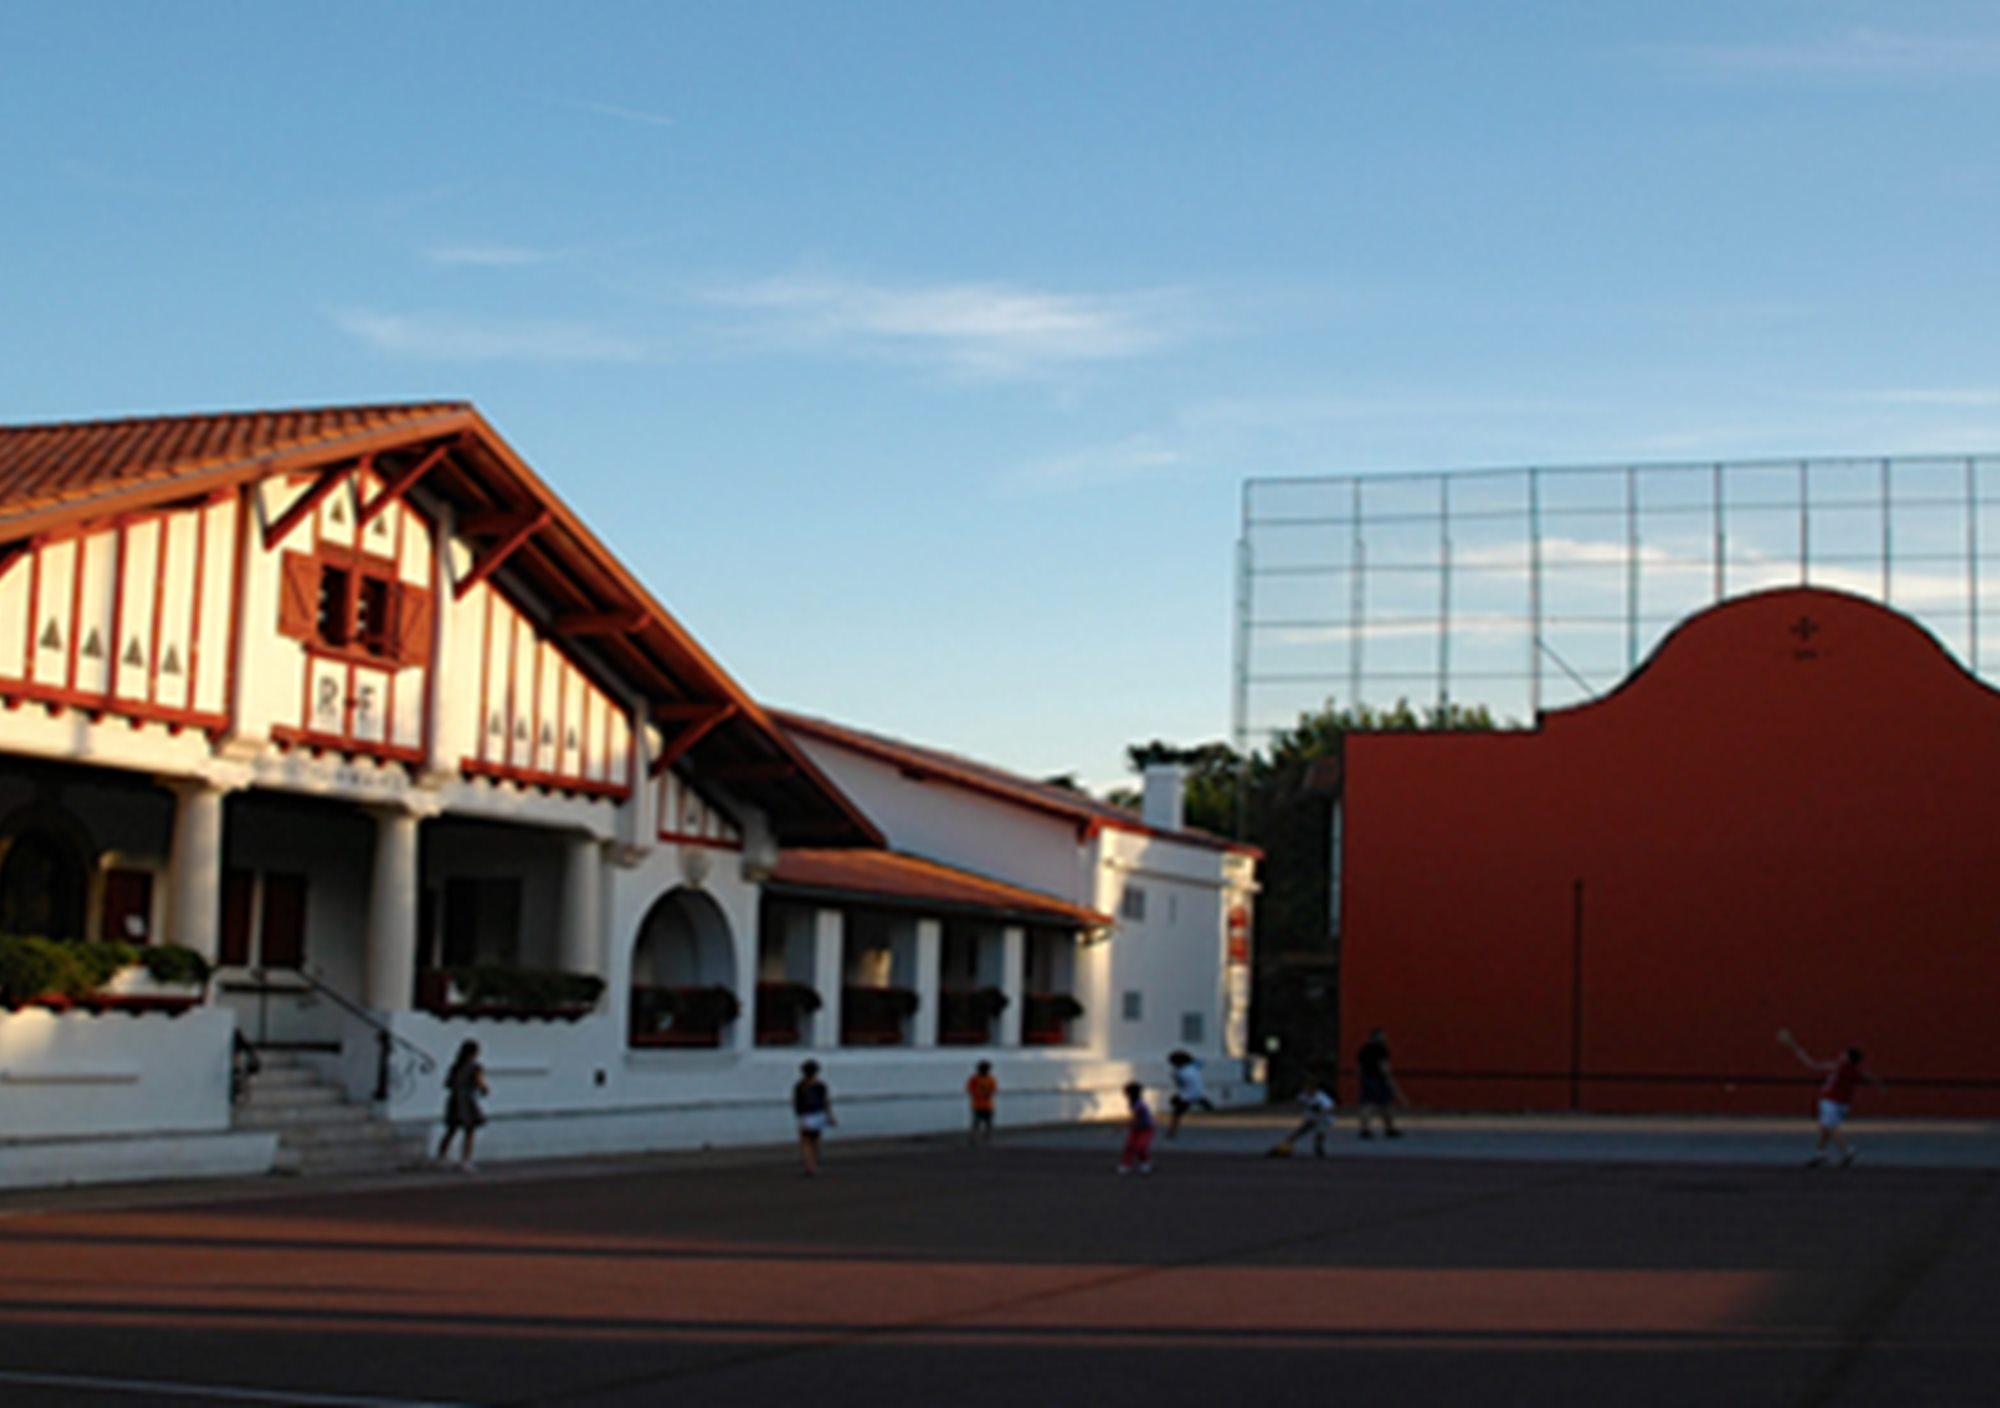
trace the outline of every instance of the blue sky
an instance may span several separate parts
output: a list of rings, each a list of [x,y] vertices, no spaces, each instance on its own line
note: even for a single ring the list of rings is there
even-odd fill
[[[1127,741],[1216,739],[1228,731],[1232,553],[1243,477],[1481,465],[2000,448],[2000,13],[1987,4],[1730,3],[884,4],[111,4],[9,0],[0,31],[0,421],[444,396],[471,398],[746,686],[765,699],[1040,773],[1116,782]]]

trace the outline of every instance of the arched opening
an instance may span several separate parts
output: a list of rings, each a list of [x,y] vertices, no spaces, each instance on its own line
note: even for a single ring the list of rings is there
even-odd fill
[[[84,931],[88,874],[83,856],[67,838],[44,826],[33,825],[0,842],[0,933],[13,935],[68,939],[81,938]]]
[[[723,1032],[741,1011],[736,989],[734,944],[727,918],[712,897],[684,887],[667,892],[651,908],[641,926],[633,955],[630,1002],[630,1044],[637,1046],[717,1047],[722,1044]]]

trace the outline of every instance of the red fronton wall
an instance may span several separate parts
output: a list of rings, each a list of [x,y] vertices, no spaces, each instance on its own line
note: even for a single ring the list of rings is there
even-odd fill
[[[1399,1077],[1415,1103],[1444,1107],[1809,1112],[1815,1086],[1774,1037],[1785,1026],[1817,1057],[1859,1044],[1890,1090],[1862,1089],[1857,1114],[1995,1114],[2000,1101],[2000,696],[1964,672],[1919,626],[1876,604],[1829,592],[1790,589],[1727,602],[1685,623],[1622,688],[1596,703],[1547,715],[1534,733],[1356,736],[1347,743],[1341,1012],[1348,1057],[1369,1027],[1386,1026]]]

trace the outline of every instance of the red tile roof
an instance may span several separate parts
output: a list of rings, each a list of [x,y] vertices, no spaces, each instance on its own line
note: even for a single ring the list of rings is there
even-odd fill
[[[106,499],[123,499],[150,486],[182,487],[191,479],[262,477],[276,459],[343,449],[356,454],[365,442],[388,432],[402,437],[444,417],[462,416],[472,408],[461,402],[430,402],[0,426],[0,536],[11,536],[12,522],[27,515],[68,508],[90,509]]]
[[[1139,815],[1123,807],[1059,785],[1034,781],[971,759],[785,710],[772,708],[769,713],[784,728],[800,736],[834,744],[890,764],[909,776],[923,780],[933,779],[1076,822],[1081,828],[1108,828],[1161,837],[1201,847],[1259,856],[1259,848],[1193,828],[1164,829],[1147,826]]]
[[[837,899],[865,899],[890,905],[976,913],[998,919],[1066,927],[1101,928],[1111,925],[1112,917],[1052,896],[909,855],[877,850],[784,850],[767,887],[774,893]]]

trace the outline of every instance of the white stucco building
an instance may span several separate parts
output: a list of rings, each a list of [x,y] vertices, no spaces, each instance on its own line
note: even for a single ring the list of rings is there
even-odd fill
[[[1157,1084],[1173,1046],[1208,1057],[1212,1086],[1239,1099],[1254,853],[1181,828],[1169,802],[1146,819],[942,754],[759,706],[599,543],[469,405],[442,403],[0,428],[0,934],[185,944],[216,965],[207,988],[177,1000],[113,995],[0,1009],[0,1185],[253,1170],[361,1148],[386,1129],[427,1130],[441,1110],[440,1070],[463,1040],[480,1041],[492,1089],[482,1158],[784,1139],[793,1069],[808,1050],[826,1066],[847,1132],[956,1128],[972,1060],[995,1062],[1007,1121],[1071,1118],[1108,1110],[1132,1073]],[[239,1040],[347,1102],[329,1123],[231,1102],[231,1050]],[[527,969],[600,977],[602,994],[566,1009],[515,984],[497,996],[479,984]]]

